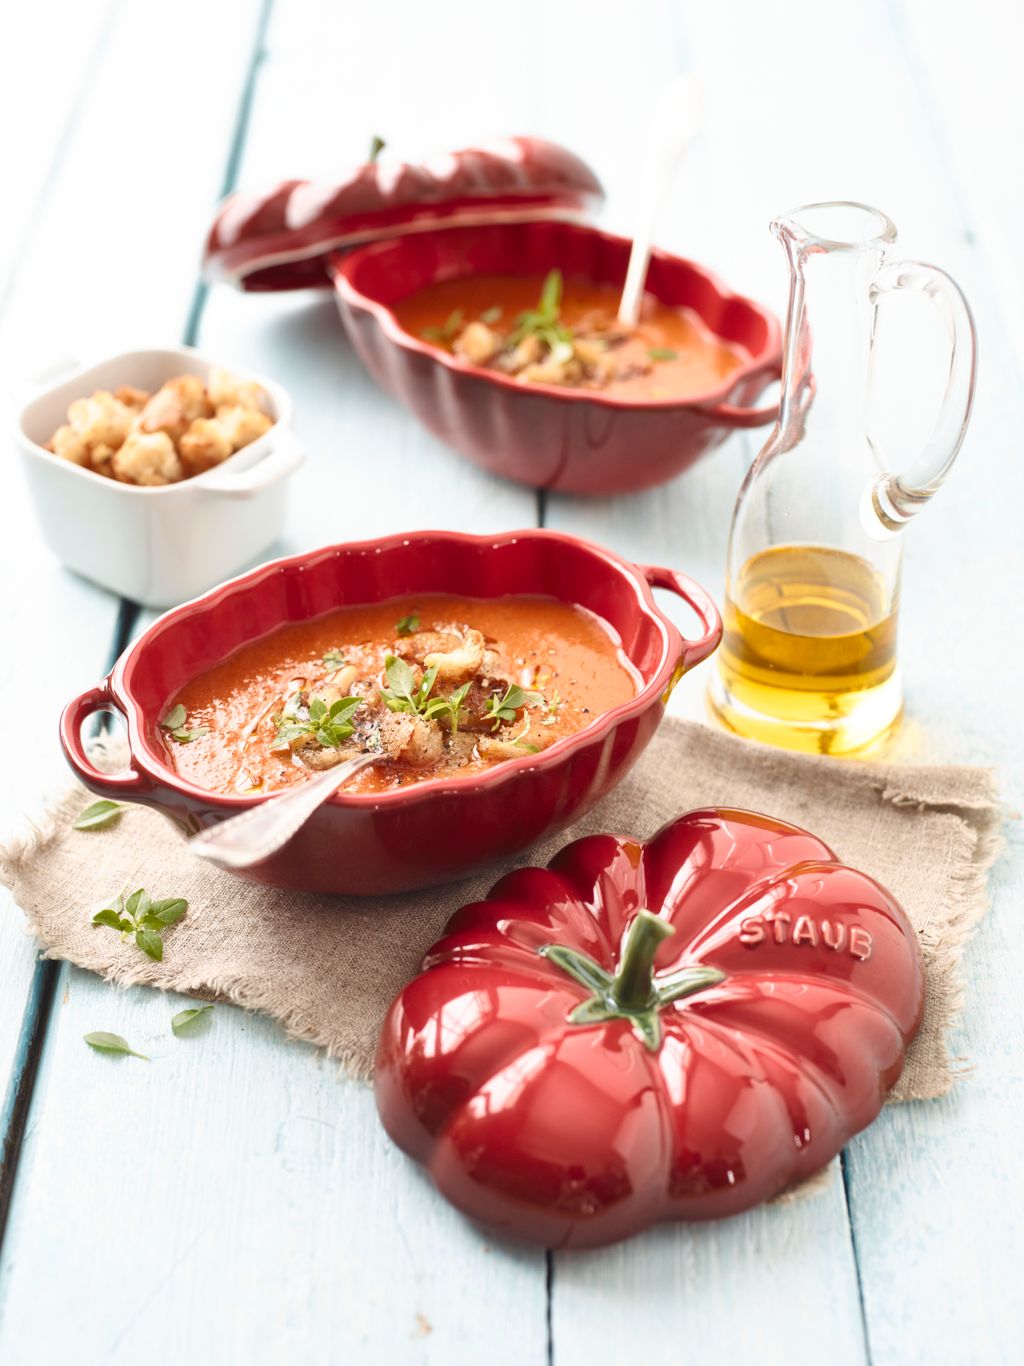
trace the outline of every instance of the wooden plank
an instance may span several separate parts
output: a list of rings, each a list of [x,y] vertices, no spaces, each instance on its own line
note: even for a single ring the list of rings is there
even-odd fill
[[[25,487],[17,476],[5,488],[5,528],[0,543],[0,584],[6,636],[19,647],[0,652],[0,710],[8,720],[4,727],[5,771],[19,778],[0,789],[0,838],[7,838],[66,773],[54,726],[27,725],[27,713],[54,719],[72,691],[88,685],[103,670],[117,606],[101,592],[63,572],[39,542]],[[10,132],[21,125],[27,107],[33,111],[31,136],[5,136],[0,145],[0,182],[7,188],[0,228],[0,321],[5,321],[15,269],[31,269],[26,243],[50,190],[56,184],[69,129],[88,90],[95,58],[109,36],[110,0],[86,0],[70,9],[48,0],[32,6],[7,6],[0,14],[0,125]],[[37,964],[35,949],[6,890],[0,888],[0,959],[5,965],[5,990],[0,995],[0,1107],[0,1228],[4,1218],[55,973]],[[19,383],[30,373],[18,346],[0,349],[5,392],[4,412],[9,421],[22,400]],[[45,666],[58,649],[60,668]]]
[[[595,1339],[601,1336],[604,1361],[683,1361],[694,1366],[714,1366],[724,1360],[772,1366],[819,1366],[826,1357],[831,1366],[858,1366],[866,1360],[859,1302],[855,1291],[856,1269],[848,1232],[842,1183],[836,1170],[829,1188],[821,1195],[784,1209],[762,1208],[735,1219],[712,1224],[663,1227],[629,1243],[591,1254],[558,1253],[553,1280],[552,1332],[558,1366],[583,1366],[594,1361]]]
[[[131,1363],[142,1349],[156,1363],[218,1352],[230,1360],[264,1361],[294,1356],[434,1362],[479,1357],[511,1363],[543,1360],[547,1346],[544,1254],[489,1247],[428,1189],[420,1173],[389,1147],[378,1126],[370,1094],[286,1043],[277,1028],[219,1007],[212,1037],[187,1043],[165,1039],[173,1004],[144,991],[117,993],[72,971],[50,1034],[7,1238],[14,1260],[3,1269],[4,1355],[54,1355],[87,1341],[96,1354]],[[487,478],[425,436],[405,413],[376,393],[346,348],[329,298],[247,298],[224,290],[210,294],[197,331],[197,345],[232,364],[273,373],[292,390],[311,457],[296,489],[287,548],[435,523],[475,530],[535,522],[534,494]],[[326,3],[281,6],[269,33],[239,174],[252,182],[295,171],[297,153],[315,170],[336,162],[379,83],[370,63],[351,62],[351,79],[338,80],[336,53],[376,49],[378,22]],[[445,143],[445,103],[430,99],[472,69],[465,46],[453,40],[425,70],[421,55],[434,21],[410,5],[388,58],[394,78],[411,85],[389,128]],[[154,1062],[132,1072],[89,1055],[80,1037],[93,1028],[111,1028],[154,1050]],[[159,1267],[154,1287],[131,1304],[104,1294],[102,1265]],[[522,73],[515,45],[468,93],[506,87],[510,109]],[[39,1324],[37,1290],[41,1266],[67,1297],[62,1314]],[[58,1207],[73,1235],[62,1241],[61,1265],[40,1235]],[[133,1152],[161,1155],[117,1178],[126,1137]],[[151,1331],[158,1298],[175,1302],[174,1324]],[[224,1295],[224,1267],[244,1290],[235,1300]],[[163,1185],[152,1180],[161,1162],[182,1176]],[[118,1128],[98,1127],[90,1116],[118,1112]],[[351,144],[350,156],[361,155],[372,125]],[[465,38],[482,33],[478,14]],[[94,1245],[86,1266],[84,1229]]]
[[[436,526],[481,532],[537,523],[533,493],[483,474],[426,432],[396,401],[384,397],[366,374],[342,332],[332,296],[326,292],[244,297],[222,288],[210,293],[198,341],[213,356],[272,375],[292,391],[297,407],[297,429],[311,456],[293,483],[293,510],[283,552],[341,540]],[[375,131],[388,139],[388,154],[414,157],[432,148],[463,145],[477,136],[520,128],[522,88],[534,63],[525,32],[515,29],[484,67],[471,57],[485,39],[489,21],[477,6],[452,5],[442,43],[430,10],[406,4],[388,51],[388,87],[401,94],[381,108],[379,67],[373,62],[351,62],[344,81],[337,80],[336,51],[373,50],[379,39],[379,17],[368,11],[340,16],[329,0],[302,0],[280,15],[271,32],[268,57],[262,68],[240,172],[241,183],[258,184],[362,160]],[[297,36],[312,32],[324,35],[314,50]],[[476,126],[456,109],[486,111]],[[295,90],[304,90],[306,112],[295,108]],[[438,92],[459,89],[458,108]]]
[[[895,8],[896,35],[903,43],[928,135],[918,145],[950,192],[949,256],[933,255],[962,279],[976,312],[981,344],[979,395],[961,468],[914,539],[901,631],[913,722],[906,744],[913,756],[995,764],[1010,813],[1005,853],[993,872],[993,909],[965,956],[968,984],[964,1016],[952,1044],[966,1071],[957,1089],[939,1104],[898,1107],[850,1147],[851,1205],[875,1360],[1004,1362],[1018,1355],[1024,1316],[1014,1274],[1024,1252],[1020,1225],[1010,1214],[1024,1197],[1018,1150],[1024,1106],[1024,1032],[1016,1002],[1024,955],[1015,927],[1024,886],[1024,842],[1020,829],[1024,743],[1012,692],[1001,681],[1019,675],[1024,659],[1019,633],[1005,631],[1008,594],[1022,574],[1018,512],[1024,476],[1005,453],[1024,417],[1021,381],[1024,364],[1019,304],[1024,278],[1010,245],[1019,237],[1020,177],[1006,174],[1005,149],[1024,120],[1014,100],[999,101],[1006,114],[997,138],[983,114],[988,91],[1008,88],[1007,52],[1021,28],[1021,15],[982,3],[969,17],[949,6]]]
[[[368,1089],[339,1081],[335,1070],[303,1046],[284,1045],[274,1024],[219,1006],[202,1033],[176,1040],[169,1031],[170,1016],[187,1002],[148,991],[115,991],[97,979],[72,971],[61,996],[37,1093],[26,1155],[31,1186],[17,1211],[5,1255],[4,1362],[14,1366],[63,1358],[125,1364],[218,1360],[257,1363],[287,1360],[428,1363],[481,1358],[506,1366],[544,1360],[545,1296],[542,1257],[487,1246],[429,1187],[382,1135]],[[92,1054],[80,1036],[92,1027],[117,1031],[152,1061]],[[39,1315],[42,1266],[49,1284],[60,1289],[61,1313]]]
[[[1001,763],[1008,779],[1018,773],[1019,732],[1009,697],[994,690],[993,679],[1017,676],[1021,642],[1005,630],[1006,585],[1020,578],[1019,468],[1004,457],[1007,438],[1019,423],[1019,383],[999,314],[1007,302],[966,230],[985,220],[988,245],[1016,240],[1012,176],[1002,198],[996,194],[997,153],[980,86],[997,20],[987,8],[976,33],[960,9],[917,6],[912,39],[880,4],[853,11],[798,3],[786,9],[743,7],[744,50],[758,57],[736,69],[735,6],[689,8],[684,41],[710,86],[702,184],[691,185],[686,215],[668,223],[663,240],[723,267],[728,279],[779,305],[786,271],[762,224],[786,205],[835,196],[877,202],[896,218],[904,252],[939,261],[961,279],[976,308],[983,347],[982,384],[961,471],[908,539],[901,643],[911,714],[902,745],[906,758]],[[1007,1277],[1022,1255],[1020,1234],[1004,1214],[1020,1197],[1016,1151],[1021,1112],[1020,1023],[1012,1007],[1021,951],[1008,926],[1021,889],[1019,838],[995,875],[995,910],[968,954],[969,985],[963,1029],[954,1046],[977,1065],[955,1094],[940,1104],[894,1107],[852,1145],[848,1158],[850,1206],[872,1356],[877,1361],[1002,1361],[1014,1357],[1022,1326],[1019,1296]],[[705,466],[653,497],[590,510],[593,535],[638,554],[653,525],[663,551],[717,590],[722,578],[713,540],[723,537],[730,504]],[[728,1316],[728,1306],[747,1305],[753,1293],[735,1247],[727,1265],[687,1279],[687,1307],[675,1304],[673,1275],[640,1243],[633,1274],[653,1287],[650,1302],[671,1303],[679,1341],[695,1341],[689,1313],[717,1326],[717,1352],[743,1339],[747,1314]],[[894,333],[916,328],[917,345],[889,344],[891,450],[912,450],[933,408],[931,365],[940,359],[919,328],[933,320],[896,314],[883,320]],[[789,1256],[772,1247],[765,1260],[772,1268],[776,1311],[799,1359],[815,1360],[813,1341],[853,1342],[829,1327],[831,1303],[816,1318],[811,1291],[796,1308],[782,1293],[814,1286],[820,1266],[800,1276]],[[607,1329],[577,1284],[572,1314],[565,1312],[561,1259],[555,1277],[556,1342],[595,1352]],[[954,140],[961,165],[979,163],[977,199],[963,204],[943,152],[942,134]],[[929,44],[932,94],[943,108],[930,108],[918,83],[913,40]],[[588,509],[555,503],[549,521],[576,528]],[[774,156],[741,156],[752,138]],[[766,1212],[778,1237],[791,1215]],[[591,1298],[603,1281],[579,1273]],[[894,399],[912,412],[893,414]]]
[[[0,12],[0,127],[6,131],[0,146],[0,183],[4,188],[4,211],[0,221],[0,313],[11,278],[18,267],[39,204],[56,176],[69,133],[107,38],[116,0],[80,0],[71,6],[59,0],[38,0],[30,5],[7,5]],[[25,127],[27,110],[31,119],[30,133]]]
[[[1024,104],[1018,96],[1019,72],[1014,57],[1024,39],[1024,13],[1019,6],[1006,6],[995,0],[979,0],[967,14],[954,0],[905,0],[893,8],[896,29],[928,114],[935,151],[957,196],[962,213],[962,232],[977,245],[998,288],[1000,311],[1019,365],[1024,367],[1024,263],[1021,259],[1019,225],[1024,215],[1024,178],[1016,170],[1011,149],[1019,147],[1024,136]]]
[[[5,126],[17,127],[30,88],[40,112],[23,138],[7,138],[1,151],[4,183],[22,187],[3,224],[4,263],[16,264],[0,317],[0,356],[10,421],[35,371],[72,354],[129,347],[140,331],[176,339],[184,326],[194,274],[193,260],[153,270],[146,289],[123,283],[179,252],[179,233],[193,238],[220,189],[246,57],[237,43],[239,32],[253,33],[256,3],[224,4],[214,22],[195,4],[178,7],[179,27],[148,43],[144,7],[112,7],[89,2],[72,8],[47,4],[3,12],[3,64],[17,78],[4,83]],[[0,828],[7,835],[68,777],[56,736],[56,718],[66,699],[96,680],[106,667],[120,607],[116,599],[64,570],[41,544],[26,489],[17,477],[5,491],[5,535],[0,541],[0,578],[7,635],[19,647],[0,653],[0,707],[3,711],[5,772],[19,776],[0,791]],[[15,1158],[36,1052],[45,1031],[52,967],[38,967],[18,911],[4,892],[0,899],[0,949],[5,965],[5,990],[0,999],[0,1072],[4,1087],[4,1181]],[[175,209],[165,175],[155,172],[188,145],[190,176],[196,200],[186,214]],[[183,71],[211,93],[193,98],[191,115],[166,119],[166,111],[181,104]],[[212,47],[196,46],[200,25]],[[37,715],[50,719],[42,729],[30,722]]]

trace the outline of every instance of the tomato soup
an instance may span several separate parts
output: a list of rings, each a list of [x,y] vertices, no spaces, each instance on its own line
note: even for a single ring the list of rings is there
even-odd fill
[[[312,621],[288,626],[252,643],[184,687],[160,724],[173,769],[195,785],[221,793],[240,794],[279,790],[362,752],[379,755],[379,761],[354,776],[345,791],[379,792],[430,778],[473,774],[505,761],[538,753],[636,695],[640,683],[609,626],[589,612],[553,599],[509,596],[493,600],[425,595],[341,609]]]
[[[683,399],[716,390],[750,357],[713,334],[693,310],[672,308],[646,294],[637,326],[627,327],[617,320],[620,290],[613,285],[569,277],[563,281],[559,271],[546,276],[478,275],[433,283],[396,304],[393,311],[404,330],[437,345],[469,363],[507,374],[523,384],[544,383],[646,401]]]

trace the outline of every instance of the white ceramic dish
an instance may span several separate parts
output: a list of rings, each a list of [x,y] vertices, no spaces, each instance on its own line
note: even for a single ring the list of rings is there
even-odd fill
[[[240,371],[263,386],[268,395],[275,426],[214,469],[179,483],[161,487],[139,487],[105,478],[53,455],[43,445],[64,421],[69,403],[96,390],[128,385],[153,391],[172,376],[187,373],[206,379],[214,363],[188,347],[130,351],[76,371],[38,395],[21,412],[16,433],[24,468],[46,543],[66,566],[121,596],[151,607],[168,607],[192,598],[251,563],[280,535],[286,515],[285,482],[305,458],[291,427],[292,401],[284,389],[272,381]]]

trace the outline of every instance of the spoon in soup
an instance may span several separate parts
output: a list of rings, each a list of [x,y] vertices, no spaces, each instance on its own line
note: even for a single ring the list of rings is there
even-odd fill
[[[355,774],[386,756],[373,753],[364,753],[344,761],[308,780],[193,836],[188,842],[188,848],[195,855],[231,869],[247,868],[264,861],[284,846],[324,802]]]
[[[700,123],[700,83],[691,73],[676,78],[664,91],[659,101],[648,141],[639,202],[641,206],[618,312],[618,321],[628,327],[635,327],[638,321],[653,242],[653,232],[660,208],[676,165],[695,139]]]

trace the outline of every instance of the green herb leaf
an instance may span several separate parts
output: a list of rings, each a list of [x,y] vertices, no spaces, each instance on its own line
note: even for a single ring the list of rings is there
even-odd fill
[[[452,736],[457,734],[460,720],[462,704],[471,686],[472,679],[453,691],[449,696],[430,699],[425,708],[423,713],[429,720],[446,718]]]
[[[124,1038],[116,1034],[103,1031],[94,1031],[83,1036],[85,1042],[96,1051],[104,1053],[133,1056],[145,1060],[149,1060],[146,1056],[133,1050]]]
[[[411,667],[404,659],[388,654],[385,658],[385,672],[389,685],[381,690],[380,696],[391,711],[426,715],[428,704],[437,674],[436,666],[426,670],[417,688],[415,675]]]
[[[185,915],[187,908],[187,901],[181,898],[172,898],[157,902],[151,904],[151,914],[164,926],[176,923]]]
[[[74,822],[72,828],[78,830],[86,830],[99,828],[116,822],[124,809],[124,805],[114,801],[104,799],[95,802],[84,808]]]
[[[192,1031],[192,1027],[199,1021],[208,1016],[213,1009],[212,1005],[207,1004],[199,1007],[185,1009],[175,1014],[171,1020],[171,1027],[174,1034],[178,1036]]]
[[[400,637],[407,636],[419,630],[420,626],[420,617],[417,613],[413,613],[400,618],[395,627],[396,634]]]
[[[515,741],[516,747],[530,753],[539,753],[539,746],[523,741]]]
[[[135,941],[138,947],[152,959],[156,961],[162,961],[163,955],[163,943],[161,935],[155,931],[141,927],[136,930]]]
[[[543,695],[535,691],[525,690],[516,684],[511,684],[501,698],[496,695],[489,698],[485,706],[484,715],[493,722],[492,729],[497,730],[503,722],[511,722],[515,720],[518,712],[525,706],[543,704]]]
[[[386,141],[376,134],[371,139],[368,161],[372,163],[376,162],[380,154],[386,147]]]
[[[126,919],[122,919],[117,910],[112,907],[100,909],[92,918],[92,925],[105,925],[119,931],[130,930],[134,928],[132,922]]]
[[[537,308],[520,314],[507,344],[513,348],[529,336],[534,336],[546,346],[554,358],[563,361],[572,357],[574,346],[574,335],[571,329],[561,323],[560,316],[563,282],[561,271],[555,269],[548,273],[543,283]]]
[[[447,345],[455,338],[462,328],[464,320],[464,311],[460,308],[456,308],[449,316],[442,327],[428,327],[421,330],[421,337],[427,340]]]
[[[273,718],[278,733],[271,749],[275,751],[286,750],[294,740],[309,736],[314,737],[321,746],[327,748],[339,748],[343,742],[353,734],[352,717],[363,701],[361,697],[348,697],[335,700],[329,704],[320,698],[311,698],[306,713],[307,719],[302,718],[297,702],[286,704],[285,712]]]
[[[483,311],[480,315],[480,321],[488,325],[492,325],[500,321],[503,314],[503,309],[499,306],[495,305]]]
[[[126,914],[134,918],[140,918],[148,912],[150,908],[151,900],[146,890],[141,888],[130,894],[124,904],[123,908]]]
[[[324,667],[331,671],[336,671],[345,665],[346,661],[344,656],[339,649],[330,649],[323,656],[323,661]]]
[[[209,727],[203,726],[189,729],[184,728],[180,728],[171,732],[171,738],[180,743],[188,743],[209,733]]]
[[[546,276],[542,286],[538,307],[538,312],[549,315],[553,319],[557,319],[560,309],[563,287],[563,279],[561,271],[553,268]]]
[[[183,917],[187,909],[187,902],[181,898],[170,898],[154,902],[144,888],[140,888],[128,895],[121,893],[112,904],[101,909],[92,918],[92,925],[112,928],[123,934],[134,934],[136,945],[152,959],[161,962],[163,955],[163,931]]]
[[[179,703],[166,714],[158,725],[170,733],[170,738],[179,743],[188,743],[209,733],[209,726],[201,726],[188,729],[185,724],[187,720],[187,712],[183,704]]]
[[[653,361],[671,361],[678,359],[678,354],[675,350],[665,347],[652,347],[648,349],[648,357]]]

